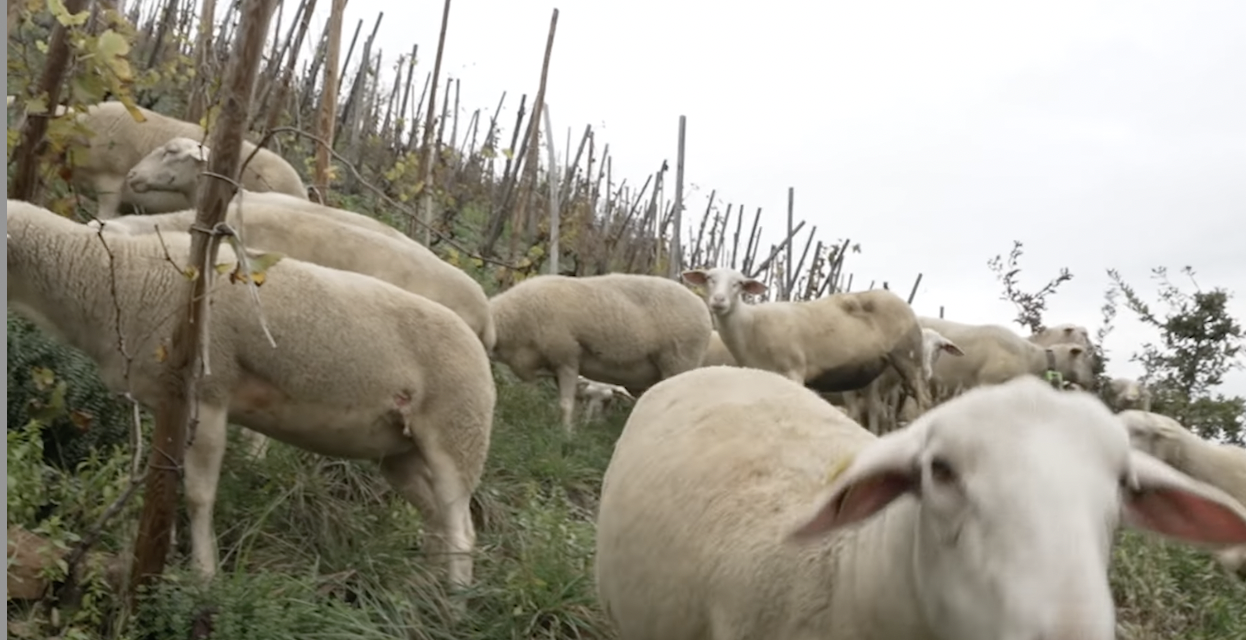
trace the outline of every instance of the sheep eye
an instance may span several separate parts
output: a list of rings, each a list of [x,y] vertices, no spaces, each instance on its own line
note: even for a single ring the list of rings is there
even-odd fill
[[[956,479],[956,473],[950,464],[944,458],[935,457],[930,462],[930,471],[931,477],[937,484],[948,484],[953,483]]]

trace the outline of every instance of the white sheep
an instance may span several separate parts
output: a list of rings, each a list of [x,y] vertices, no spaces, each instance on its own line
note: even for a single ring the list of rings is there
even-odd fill
[[[710,340],[701,364],[702,367],[711,366],[739,366],[734,357],[724,344],[721,337],[715,329],[711,334]]]
[[[237,228],[240,222],[245,245],[252,248],[278,252],[299,260],[374,277],[430,299],[449,308],[460,316],[476,334],[487,352],[493,348],[496,335],[487,295],[479,284],[462,270],[440,259],[436,254],[417,242],[403,242],[381,235],[361,226],[340,222],[333,218],[309,215],[300,209],[246,201],[240,205],[236,200],[228,205],[226,221]],[[139,235],[170,231],[189,232],[195,221],[196,210],[191,209],[177,212],[147,215],[130,215],[103,221],[91,221],[87,226],[94,228],[101,226],[105,231]]]
[[[1092,395],[1056,391],[1032,376],[972,391],[933,409],[904,429],[876,438],[808,390],[777,374],[750,368],[706,367],[660,382],[638,400],[615,446],[604,479],[597,521],[595,576],[598,598],[622,640],[768,640],[776,638],[834,640],[1113,640],[1115,612],[1107,574],[1117,521],[1196,544],[1233,544],[1246,541],[1246,509],[1221,492],[1131,448],[1123,425]]]
[[[532,381],[543,371],[557,377],[562,424],[569,435],[575,429],[572,421],[578,376],[582,375],[596,381],[625,386],[634,394],[659,381],[700,365],[712,331],[711,319],[699,297],[677,282],[657,276],[615,273],[582,277],[539,275],[524,280],[489,300],[497,332],[494,355],[524,381]]]
[[[740,299],[744,293],[759,295],[768,288],[764,283],[729,267],[683,271],[684,282],[705,288],[706,304],[717,320],[718,334],[739,365],[773,371],[820,392],[841,392],[865,389],[870,407],[879,405],[875,387],[869,384],[890,367],[895,369],[910,394],[917,399],[918,411],[926,411],[931,405],[929,390],[921,375],[922,336],[913,311],[905,301],[886,289],[836,294],[812,301],[747,304]]]
[[[1093,348],[1089,333],[1086,327],[1070,323],[1065,323],[1044,328],[1028,337],[1027,340],[1042,347],[1047,347],[1058,344],[1070,343],[1079,345],[1089,349]]]
[[[1044,347],[1023,338],[1014,331],[1001,325],[973,325],[937,318],[921,316],[917,320],[923,328],[933,329],[957,344],[966,355],[962,357],[941,359],[933,365],[932,386],[937,397],[944,400],[962,391],[983,385],[998,384],[1019,376],[1028,374],[1042,377],[1048,368],[1050,358],[1066,383],[1075,383],[1084,388],[1093,388],[1093,354],[1091,349],[1076,343],[1057,343]]]
[[[910,422],[918,416],[915,403],[907,403],[908,397],[904,392],[898,376],[891,370],[887,370],[872,383],[878,387],[877,393],[882,402],[877,406],[887,415],[879,421],[886,421],[898,427],[903,423]],[[933,375],[933,367],[944,354],[955,357],[963,357],[964,353],[959,346],[933,329],[922,328],[922,377],[929,384]],[[849,402],[855,406],[860,406],[864,399],[861,392],[847,392],[860,395]]]
[[[1126,378],[1114,378],[1109,383],[1106,395],[1108,405],[1116,411],[1131,409],[1150,411],[1152,399],[1150,391],[1147,386],[1137,380]]]
[[[194,202],[201,184],[211,178],[203,175],[210,155],[210,148],[194,139],[176,136],[153,150],[132,167],[126,177],[128,187],[136,193],[149,194],[161,192],[174,192],[182,195],[187,201]],[[232,200],[245,206],[278,206],[333,219],[339,222],[356,225],[406,243],[417,244],[414,240],[380,220],[350,211],[324,205],[277,191],[253,191],[245,188]]]
[[[1133,446],[1159,459],[1194,478],[1218,487],[1246,506],[1246,448],[1207,441],[1191,431],[1173,418],[1148,411],[1128,409],[1117,414],[1127,427]],[[1217,552],[1216,557],[1225,568],[1246,580],[1246,544]]]
[[[76,186],[94,190],[98,201],[97,217],[107,219],[119,216],[123,204],[152,213],[175,211],[193,207],[194,203],[181,194],[174,192],[135,193],[127,184],[127,173],[146,156],[172,138],[183,137],[198,140],[205,138],[205,132],[199,125],[137,107],[146,120],[138,123],[120,101],[105,101],[92,106],[76,117],[78,122],[91,131],[92,135],[85,135],[86,158],[73,166],[73,181]],[[262,147],[248,164],[242,176],[242,186],[253,191],[277,191],[306,200],[306,189],[297,171],[279,155]],[[245,160],[255,148],[253,142],[242,140],[241,160]]]
[[[603,383],[578,376],[577,397],[586,401],[583,419],[585,423],[589,423],[618,397],[624,397],[635,401],[634,396],[625,388],[619,385]]]
[[[468,504],[482,474],[489,444],[496,393],[487,356],[469,327],[446,307],[371,277],[286,258],[268,268],[260,294],[263,315],[277,346],[273,348],[263,333],[258,308],[245,287],[219,279],[211,295],[208,374],[200,380],[196,399],[198,426],[183,467],[194,563],[207,577],[215,574],[218,559],[211,519],[229,421],[315,453],[342,458],[378,460],[385,479],[423,514],[427,527],[426,549],[435,554],[444,551],[451,584],[470,585],[475,534]],[[190,234],[141,235],[100,234],[83,225],[26,202],[8,200],[8,305],[99,364],[102,381],[113,391],[130,390],[143,406],[158,406],[168,389],[157,354],[169,348],[174,325],[184,319],[188,280],[166,257],[188,264]],[[221,247],[218,265],[237,260],[227,245]]]

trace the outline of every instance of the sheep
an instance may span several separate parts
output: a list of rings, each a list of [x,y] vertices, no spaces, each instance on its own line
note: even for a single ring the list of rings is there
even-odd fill
[[[195,204],[179,193],[167,192],[136,193],[127,186],[127,172],[155,149],[173,137],[203,139],[206,133],[200,126],[139,107],[135,107],[145,118],[144,122],[137,122],[124,104],[117,101],[105,101],[89,107],[85,112],[76,115],[77,122],[92,131],[89,136],[83,136],[88,147],[85,161],[73,166],[73,181],[76,186],[95,190],[98,203],[97,217],[103,219],[114,218],[121,214],[122,204],[151,213],[175,211],[188,208]],[[261,147],[242,174],[242,186],[253,191],[277,191],[306,200],[306,189],[297,171],[279,155]],[[256,147],[252,142],[242,140],[242,160],[246,159]]]
[[[1197,544],[1220,545],[1246,542],[1246,509],[1223,493],[1131,448],[1123,425],[1093,395],[1058,391],[1030,376],[969,392],[930,411],[904,429],[877,438],[803,387],[776,373],[748,368],[706,367],[659,382],[638,400],[624,427],[605,472],[598,513],[594,573],[598,599],[622,640],[766,640],[775,638],[837,640],[956,640],[1113,639],[1115,613],[1107,575],[1114,529],[1118,522]]]
[[[959,358],[938,360],[933,366],[932,387],[941,401],[961,391],[983,385],[998,384],[1024,374],[1041,376],[1048,370],[1050,356],[1056,370],[1066,382],[1075,383],[1084,388],[1093,388],[1093,363],[1091,349],[1075,343],[1057,343],[1045,348],[1025,339],[1009,328],[999,325],[973,325],[920,315],[917,320],[922,327],[932,329],[956,343],[966,355]]]
[[[683,271],[684,282],[705,288],[707,305],[716,318],[723,342],[740,365],[777,372],[820,392],[839,392],[865,389],[870,407],[880,404],[870,383],[889,367],[894,368],[904,385],[917,400],[919,412],[931,407],[929,388],[921,377],[922,337],[913,312],[904,300],[887,290],[835,294],[815,301],[745,304],[741,299],[742,293],[760,295],[768,286],[727,266],[710,269]]]
[[[1246,506],[1246,449],[1235,445],[1210,442],[1200,437],[1173,418],[1145,410],[1128,409],[1117,413],[1118,418],[1126,425],[1134,447],[1157,458],[1191,477],[1219,488]],[[1220,551],[1215,554],[1220,564],[1246,581],[1246,544]]]
[[[495,358],[508,366],[521,380],[532,382],[541,371],[557,377],[562,425],[569,436],[574,430],[572,418],[578,376],[627,387],[634,395],[660,380],[700,366],[712,332],[711,318],[700,298],[677,282],[658,276],[612,273],[603,275],[580,277],[541,274],[524,280],[490,299],[490,306],[496,327]]]
[[[1058,344],[1070,343],[1079,345],[1089,349],[1094,348],[1089,336],[1089,332],[1084,326],[1068,323],[1046,327],[1028,337],[1027,340],[1039,346],[1046,347]]]
[[[883,400],[879,408],[891,414],[889,420],[898,427],[901,421],[908,422],[917,417],[918,413],[910,409],[916,407],[910,403],[906,404],[906,397],[897,375],[889,369],[872,383],[878,386],[878,397]],[[955,343],[933,329],[922,328],[922,378],[929,384],[933,374],[933,367],[944,353],[958,358],[964,356],[964,352]],[[859,406],[863,400],[859,397],[853,399],[854,406]],[[847,392],[852,395],[860,392]],[[908,407],[911,411],[904,411]]]
[[[617,397],[625,397],[635,401],[634,396],[622,386],[603,383],[578,376],[577,397],[586,400],[585,410],[583,418],[585,423],[591,422],[597,415]]]
[[[427,248],[416,242],[400,242],[377,234],[359,225],[343,224],[332,218],[306,215],[299,210],[280,206],[233,201],[228,207],[226,221],[236,227],[240,224],[245,244],[253,248],[279,252],[299,260],[374,277],[430,299],[447,307],[459,315],[477,335],[486,352],[493,348],[496,334],[487,296],[481,286],[463,271],[442,260]],[[87,226],[111,232],[139,235],[170,231],[189,232],[195,221],[197,211],[191,209],[177,212],[148,215],[130,215],[103,221],[91,221]]]
[[[182,195],[186,200],[194,202],[206,170],[210,152],[208,147],[191,138],[174,137],[152,151],[131,168],[126,178],[128,187],[136,193],[176,192]],[[389,225],[374,218],[353,212],[324,205],[276,191],[254,191],[243,189],[233,200],[246,208],[252,206],[278,206],[330,218],[343,223],[356,225],[405,243],[417,244],[414,240]]]
[[[734,357],[725,345],[717,331],[712,330],[710,340],[701,364],[702,367],[723,365],[728,366],[739,366]]]
[[[1150,412],[1152,399],[1150,391],[1145,385],[1138,381],[1127,378],[1115,378],[1110,381],[1105,395],[1110,407],[1119,412],[1128,409],[1135,409]]]
[[[277,345],[274,350],[261,328],[257,307],[244,287],[221,280],[213,287],[207,357],[211,372],[200,380],[194,401],[199,425],[186,453],[183,469],[194,564],[205,578],[215,575],[218,559],[212,517],[228,421],[315,453],[342,458],[376,459],[386,480],[424,515],[427,526],[425,549],[445,554],[450,585],[470,586],[475,535],[469,507],[488,453],[496,395],[489,360],[467,324],[444,306],[371,277],[286,258],[269,267],[261,293],[263,315]],[[8,200],[8,305],[99,364],[102,381],[115,392],[129,390],[142,405],[155,408],[168,392],[157,350],[168,349],[174,325],[185,316],[186,277],[167,262],[188,263],[190,234],[141,235],[100,234],[83,225],[26,202]],[[220,248],[220,263],[237,261],[227,244]]]

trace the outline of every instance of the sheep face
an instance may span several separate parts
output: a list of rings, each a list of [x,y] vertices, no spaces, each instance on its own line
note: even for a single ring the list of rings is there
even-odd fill
[[[1182,425],[1172,418],[1158,414],[1137,410],[1126,410],[1117,415],[1126,426],[1132,446],[1159,459],[1170,463],[1179,460],[1183,457],[1183,441],[1193,435]]]
[[[209,149],[196,141],[185,137],[178,137],[170,140],[147,155],[127,173],[127,182],[131,190],[137,193],[152,191],[185,192],[193,191],[199,174],[205,169],[209,155]]]
[[[1083,346],[1071,343],[1061,343],[1047,347],[1053,354],[1057,371],[1065,372],[1067,382],[1075,383],[1084,388],[1093,388],[1094,374],[1093,353]]]
[[[1121,519],[1132,526],[1196,543],[1235,544],[1246,539],[1246,510],[1221,491],[1194,480],[1150,456],[1130,448],[1128,434],[1114,415],[1091,395],[1058,392],[1034,377],[1022,377],[1004,384],[977,388],[928,412],[904,430],[892,432],[867,444],[835,479],[813,517],[792,532],[796,539],[817,538],[877,514],[902,495],[913,499],[897,509],[916,509],[911,573],[924,616],[942,637],[966,640],[1023,640],[1069,638],[1108,640],[1114,637],[1114,607],[1106,574],[1114,530]]]
[[[1030,336],[1029,340],[1041,346],[1049,346],[1062,343],[1071,343],[1080,345],[1084,347],[1090,347],[1091,345],[1088,329],[1082,326],[1070,323],[1066,323],[1045,328],[1041,331]]]
[[[760,295],[766,291],[767,287],[763,282],[746,276],[737,270],[725,267],[717,267],[706,270],[690,270],[682,273],[682,279],[689,284],[704,288],[708,307],[713,314],[720,316],[728,314],[734,309],[742,294]]]

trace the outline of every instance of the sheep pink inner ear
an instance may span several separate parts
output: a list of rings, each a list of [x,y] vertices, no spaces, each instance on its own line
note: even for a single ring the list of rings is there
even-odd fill
[[[1134,449],[1130,451],[1131,466],[1137,482],[1134,487],[1126,487],[1124,506],[1124,519],[1129,526],[1196,544],[1219,545],[1246,544],[1246,510],[1232,498],[1215,487],[1196,481],[1143,452]]]
[[[681,276],[686,283],[699,286],[705,285],[707,280],[707,274],[702,270],[690,270],[682,272]]]
[[[742,285],[743,291],[749,294],[755,295],[759,295],[765,292],[767,288],[767,285],[760,281],[755,279],[746,279]]]
[[[951,343],[946,343],[942,345],[942,350],[950,354],[957,356],[963,356],[964,352],[956,345]]]
[[[871,517],[889,505],[897,498],[915,489],[919,480],[916,463],[919,446],[917,431],[891,432],[875,441],[858,453],[854,460],[832,485],[829,492],[811,518],[792,531],[788,536],[795,541],[810,540]]]

